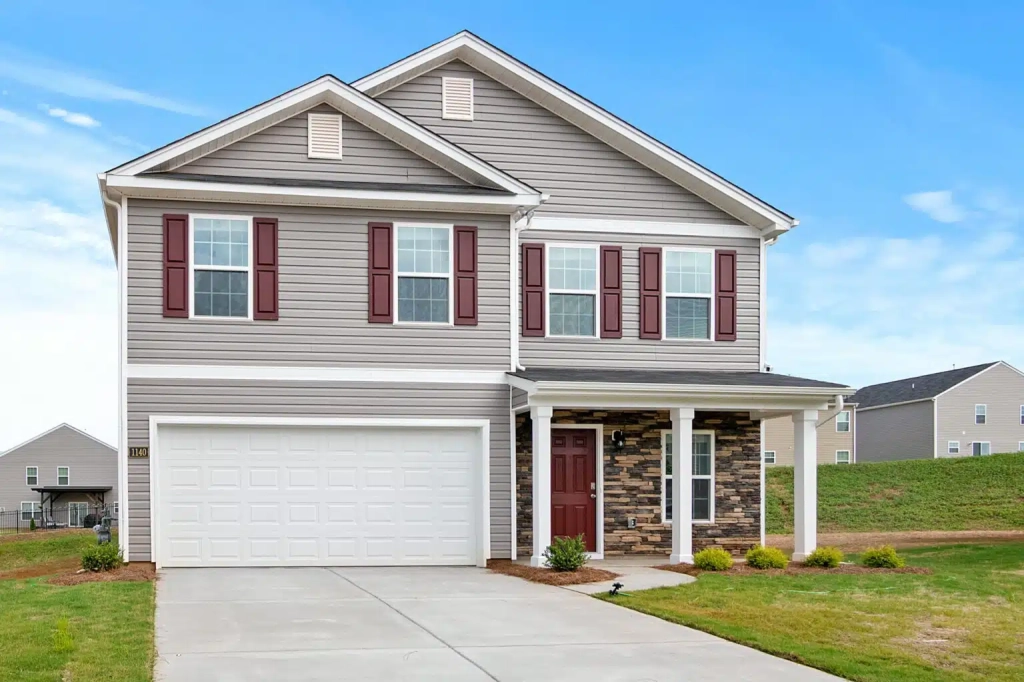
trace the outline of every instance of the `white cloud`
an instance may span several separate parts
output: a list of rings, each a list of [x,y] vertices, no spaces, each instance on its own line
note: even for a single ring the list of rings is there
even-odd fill
[[[904,202],[912,208],[927,215],[938,222],[947,223],[953,223],[962,222],[967,216],[965,209],[954,202],[952,191],[948,190],[929,191],[910,194],[903,197]]]
[[[71,112],[61,108],[53,108],[43,105],[44,108],[51,117],[59,118],[72,125],[87,128],[99,127],[101,123],[87,114]]]
[[[24,132],[30,133],[34,135],[41,135],[47,132],[47,128],[45,124],[38,122],[9,110],[0,108],[0,124],[3,124],[15,127]]]

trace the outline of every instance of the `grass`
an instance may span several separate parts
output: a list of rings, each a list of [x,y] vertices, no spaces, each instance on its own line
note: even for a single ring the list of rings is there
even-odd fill
[[[45,577],[25,580],[0,580],[0,682],[62,682],[66,680],[102,680],[108,682],[139,682],[152,680],[154,644],[154,585],[150,582],[99,582],[66,587],[47,584]],[[42,535],[36,537],[0,542],[0,572],[73,563],[85,547],[95,543],[93,533]]]
[[[827,465],[818,467],[818,532],[848,532],[938,530],[1008,530],[1024,528],[1024,452],[991,456],[856,464],[847,466]],[[770,534],[792,533],[793,515],[793,467],[766,468],[766,532]]]
[[[1024,656],[1020,622],[1024,622],[1024,544],[1001,543],[994,545],[958,545],[906,551],[910,564],[933,569],[930,575],[905,574],[701,575],[695,584],[645,591],[617,598],[603,597],[633,609],[686,625],[854,680],[876,682],[899,680],[906,682],[995,682],[1020,680],[1020,663]]]

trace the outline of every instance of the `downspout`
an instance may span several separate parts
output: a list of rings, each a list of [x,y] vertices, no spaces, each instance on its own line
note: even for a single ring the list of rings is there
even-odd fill
[[[512,253],[512,266],[510,276],[511,291],[510,296],[512,303],[510,325],[511,347],[511,365],[513,371],[524,371],[525,367],[520,362],[519,326],[520,308],[520,262],[519,235],[530,226],[536,208],[526,209],[519,207],[510,217],[510,249]]]

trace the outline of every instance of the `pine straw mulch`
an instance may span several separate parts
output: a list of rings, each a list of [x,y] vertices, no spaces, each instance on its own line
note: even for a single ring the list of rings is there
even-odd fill
[[[156,579],[155,564],[147,562],[131,562],[111,571],[99,572],[68,573],[52,577],[47,582],[54,585],[69,586],[94,582],[148,582]]]
[[[744,563],[734,563],[732,567],[725,571],[704,571],[692,565],[684,564],[671,564],[655,566],[656,569],[696,576],[708,573],[743,575],[816,575],[829,574],[846,575],[869,574],[883,574],[887,573],[929,575],[933,572],[930,568],[911,566],[893,569],[887,568],[873,568],[852,564],[841,564],[836,568],[829,569],[807,566],[801,563],[792,562],[784,569],[756,569]]]
[[[608,581],[617,578],[619,574],[604,570],[585,566],[574,572],[560,572],[547,568],[534,567],[504,559],[502,560],[488,560],[487,568],[495,572],[524,579],[533,582],[556,586],[564,586]]]

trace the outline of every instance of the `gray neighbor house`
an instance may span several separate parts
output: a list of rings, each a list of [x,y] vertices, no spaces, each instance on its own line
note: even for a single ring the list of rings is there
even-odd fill
[[[1024,450],[1024,373],[1004,362],[999,361],[868,386],[859,390],[851,400],[857,403],[856,453],[858,462],[973,456]]]

